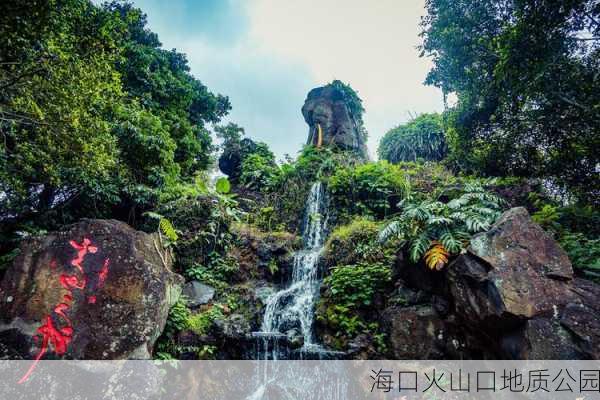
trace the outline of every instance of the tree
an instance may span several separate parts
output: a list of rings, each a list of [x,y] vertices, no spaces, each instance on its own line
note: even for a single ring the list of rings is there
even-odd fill
[[[256,142],[250,138],[244,137],[245,133],[243,128],[233,123],[226,124],[228,125],[215,127],[216,134],[222,141],[221,147],[222,153],[219,159],[219,167],[222,172],[228,176],[231,182],[236,183],[240,183],[245,172],[248,180],[252,175],[257,176],[261,175],[260,167],[271,169],[276,167],[274,155],[266,144],[262,142]],[[244,165],[252,170],[244,171]]]
[[[451,1],[447,0],[427,0],[426,5],[428,14],[422,20],[422,55],[432,57],[434,65],[425,82],[440,87],[446,93],[456,93],[459,102],[449,113],[447,134],[453,164],[459,169],[491,175],[507,175],[544,177],[583,200],[597,199],[600,192],[598,172],[600,136],[597,131],[600,121],[600,6],[592,0],[570,0],[558,2],[549,0],[524,1],[518,0]]]
[[[160,193],[179,183],[191,182],[197,173],[206,169],[211,161],[212,143],[205,125],[218,122],[230,109],[228,98],[212,93],[199,81],[191,75],[184,54],[162,49],[156,35],[147,29],[144,13],[127,3],[115,2],[99,7],[86,0],[10,0],[3,8],[0,18],[0,124],[0,220],[21,223],[31,221],[44,225],[51,218],[64,223],[80,216],[129,219],[156,204]]]
[[[379,157],[393,163],[397,163],[403,161],[416,161],[419,159],[430,161],[441,161],[445,156],[447,151],[447,147],[442,125],[441,116],[437,114],[423,114],[404,124],[399,126],[388,131],[381,140],[378,150]]]

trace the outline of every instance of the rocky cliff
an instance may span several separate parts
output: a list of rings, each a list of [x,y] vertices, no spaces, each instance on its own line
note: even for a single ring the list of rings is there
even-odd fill
[[[345,150],[352,150],[364,158],[367,159],[366,142],[366,136],[360,117],[350,106],[346,95],[342,89],[332,84],[312,89],[308,94],[302,109],[302,115],[309,126],[308,145],[339,147]]]

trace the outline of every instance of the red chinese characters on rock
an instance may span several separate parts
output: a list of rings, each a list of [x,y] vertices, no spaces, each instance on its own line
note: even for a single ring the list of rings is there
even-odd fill
[[[18,383],[22,383],[26,381],[32,373],[40,359],[51,349],[56,355],[61,356],[65,354],[73,335],[73,326],[67,314],[73,300],[73,290],[78,290],[82,291],[86,288],[88,281],[83,265],[84,258],[88,253],[93,254],[97,252],[98,248],[92,245],[91,240],[84,238],[81,244],[72,240],[68,243],[77,251],[76,257],[71,260],[70,265],[76,269],[73,274],[62,273],[58,278],[61,286],[68,291],[63,297],[62,302],[56,305],[53,310],[53,314],[45,316],[43,323],[36,331],[35,341],[39,346],[39,350],[35,358],[33,363]],[[98,273],[98,279],[95,289],[99,289],[103,287],[108,275],[110,260],[106,257],[101,269]],[[95,295],[90,295],[87,299],[88,304],[95,304],[97,299]],[[52,270],[56,270],[56,261],[52,260],[50,264]],[[56,323],[60,320],[60,326]]]

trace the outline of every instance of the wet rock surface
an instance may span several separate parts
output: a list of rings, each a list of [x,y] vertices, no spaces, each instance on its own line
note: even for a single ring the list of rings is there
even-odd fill
[[[0,341],[8,350],[24,358],[33,358],[41,354],[47,358],[62,357],[77,359],[102,359],[149,358],[155,341],[163,330],[169,309],[179,296],[183,279],[170,270],[172,262],[170,254],[162,247],[158,236],[136,231],[124,223],[113,220],[83,220],[78,223],[42,237],[30,239],[23,243],[20,254],[6,273],[0,287]]]

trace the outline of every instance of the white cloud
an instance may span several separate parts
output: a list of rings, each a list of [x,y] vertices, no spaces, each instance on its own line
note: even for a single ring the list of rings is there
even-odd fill
[[[442,102],[440,90],[422,85],[431,63],[427,60],[420,58],[416,47],[419,42],[419,20],[425,9],[422,1],[379,0],[370,2],[362,0],[306,0],[301,2],[273,0],[255,0],[249,5],[250,37],[267,52],[271,52],[306,65],[317,82],[324,83],[336,78],[350,83],[359,93],[366,109],[365,122],[370,134],[369,146],[371,154],[375,151],[379,140],[386,130],[407,120],[409,111],[418,113],[442,110]]]
[[[417,113],[442,110],[441,92],[422,83],[430,67],[429,61],[418,57],[419,29],[418,25],[423,11],[424,0],[306,0],[302,1],[262,0],[173,0],[166,2],[159,0],[138,0],[135,4],[147,13],[150,28],[158,33],[165,48],[175,48],[187,54],[192,72],[212,90],[229,96],[234,107],[229,118],[245,127],[250,136],[268,143],[279,157],[284,153],[295,154],[306,139],[307,128],[299,110],[310,88],[338,79],[348,82],[358,91],[366,109],[365,124],[370,136],[368,144],[371,155],[375,154],[379,140],[386,131],[409,118],[408,112]]]

